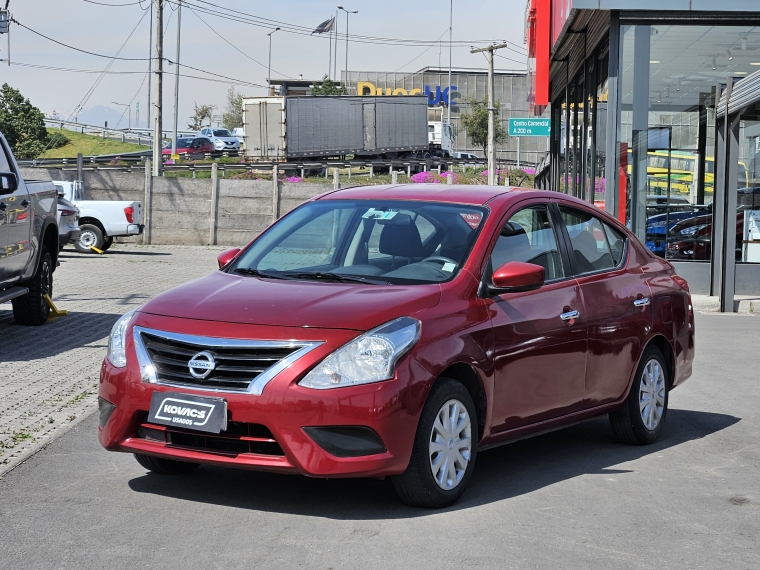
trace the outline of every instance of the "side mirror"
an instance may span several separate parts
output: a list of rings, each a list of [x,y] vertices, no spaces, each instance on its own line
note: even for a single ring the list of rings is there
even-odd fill
[[[512,261],[505,264],[498,268],[494,273],[492,278],[493,286],[499,293],[519,292],[528,291],[540,288],[544,284],[545,278],[545,269],[538,265],[529,263]]]
[[[220,254],[217,258],[220,269],[224,267],[231,261],[240,253],[241,249],[239,248],[232,248],[234,249],[227,250]]]
[[[6,173],[0,173],[0,194],[10,194],[16,191],[18,187],[18,179],[15,173],[8,172]]]

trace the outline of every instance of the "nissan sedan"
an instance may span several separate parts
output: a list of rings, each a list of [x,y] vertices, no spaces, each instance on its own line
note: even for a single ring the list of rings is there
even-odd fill
[[[218,271],[164,293],[115,322],[102,368],[99,391],[99,441],[108,450],[132,453],[143,467],[156,473],[183,474],[204,464],[324,477],[390,477],[402,501],[435,509],[451,504],[462,495],[474,470],[478,450],[608,413],[616,438],[629,445],[654,443],[665,427],[669,392],[691,376],[694,353],[694,319],[688,286],[667,261],[657,258],[616,219],[579,200],[557,193],[509,188],[423,184],[350,188],[316,197],[281,218],[245,247],[220,254]]]

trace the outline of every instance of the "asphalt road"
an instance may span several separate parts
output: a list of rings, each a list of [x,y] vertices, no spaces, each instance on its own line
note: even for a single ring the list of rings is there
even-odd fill
[[[697,315],[698,352],[694,377],[671,394],[671,409],[661,441],[649,447],[628,447],[616,443],[604,418],[479,454],[471,486],[457,506],[438,512],[410,508],[398,503],[388,480],[321,480],[206,467],[179,478],[149,474],[128,455],[105,452],[96,442],[94,415],[0,479],[0,568],[41,568],[363,568],[598,568],[602,569],[723,568],[760,568],[760,394],[755,356],[760,342],[760,317]]]

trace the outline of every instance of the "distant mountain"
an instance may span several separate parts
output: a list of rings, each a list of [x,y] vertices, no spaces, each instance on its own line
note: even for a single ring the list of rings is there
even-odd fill
[[[129,111],[123,108],[123,118],[122,111],[118,111],[108,107],[98,105],[79,113],[76,119],[79,123],[96,126],[104,126],[106,121],[108,122],[108,128],[127,128],[129,124]],[[135,117],[132,115],[132,126],[136,128]],[[132,111],[134,115],[134,109]]]

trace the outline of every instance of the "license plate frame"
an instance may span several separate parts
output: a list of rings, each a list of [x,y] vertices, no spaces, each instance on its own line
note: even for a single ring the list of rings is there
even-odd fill
[[[195,431],[218,434],[227,429],[227,402],[224,398],[201,396],[184,393],[156,391],[152,395],[148,418],[148,422],[167,426]]]

